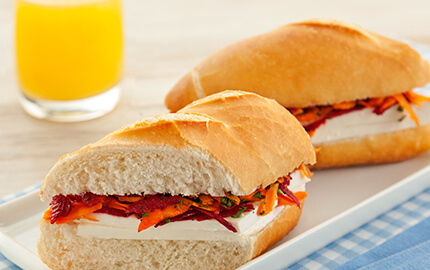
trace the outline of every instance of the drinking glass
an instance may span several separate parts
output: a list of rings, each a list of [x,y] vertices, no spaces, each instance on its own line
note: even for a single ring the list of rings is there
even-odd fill
[[[120,95],[120,82],[123,70],[123,49],[121,0],[15,0],[16,29],[15,33],[17,74],[20,91],[20,102],[25,111],[34,117],[56,121],[65,122],[86,120],[98,117],[112,110],[118,102]]]

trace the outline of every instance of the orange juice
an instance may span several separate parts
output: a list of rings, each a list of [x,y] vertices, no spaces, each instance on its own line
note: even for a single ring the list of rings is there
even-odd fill
[[[123,49],[121,17],[121,0],[16,0],[16,47],[18,82],[23,93],[28,97],[49,100],[73,100],[94,96],[110,89],[118,83],[122,75],[123,63]]]

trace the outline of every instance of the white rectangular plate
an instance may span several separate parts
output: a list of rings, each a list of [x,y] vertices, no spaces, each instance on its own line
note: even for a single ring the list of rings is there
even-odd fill
[[[399,204],[430,186],[430,152],[407,161],[399,163],[361,167],[346,168],[316,171],[307,188],[309,196],[306,200],[301,219],[295,230],[264,254],[239,268],[242,269],[278,269],[283,268],[303,258],[391,208]],[[0,206],[0,251],[10,260],[23,269],[46,269],[39,259],[36,250],[36,241],[38,234],[38,224],[47,205],[39,201],[38,192],[34,192],[4,204]]]

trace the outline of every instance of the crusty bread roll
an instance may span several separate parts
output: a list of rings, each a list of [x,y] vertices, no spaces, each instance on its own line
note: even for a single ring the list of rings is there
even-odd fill
[[[181,79],[166,96],[165,103],[169,110],[176,111],[194,100],[211,94],[229,89],[234,89],[254,92],[263,96],[275,99],[282,105],[288,108],[296,108],[332,104],[371,97],[381,97],[403,92],[424,85],[430,81],[430,68],[428,63],[414,50],[407,44],[365,30],[357,26],[337,21],[326,21],[313,20],[286,25],[270,32],[241,41],[226,47],[209,56]]]
[[[178,110],[194,100],[227,89],[238,89],[257,93],[263,96],[275,99],[286,108],[302,108],[338,104],[344,102],[390,96],[408,91],[414,88],[425,86],[430,80],[430,70],[429,63],[407,44],[371,32],[354,25],[332,20],[312,20],[286,25],[270,32],[235,43],[212,54],[183,77],[171,90],[165,98],[166,107],[173,112]],[[312,168],[322,168],[401,161],[430,149],[427,139],[430,135],[428,129],[418,128],[412,131],[398,132],[394,134],[381,134],[377,136],[359,136],[329,143],[318,143],[313,146],[322,149],[317,155],[318,163]],[[409,138],[404,138],[402,134],[410,132],[416,134],[422,141],[413,141]],[[396,154],[389,152],[396,148]]]
[[[254,94],[237,91],[226,91],[220,94],[195,102],[177,113],[156,116],[144,119],[115,131],[98,141],[70,154],[65,155],[55,164],[46,177],[41,188],[41,198],[46,201],[58,194],[79,194],[89,190],[98,194],[149,194],[162,193],[190,195],[203,193],[222,197],[225,191],[230,191],[236,195],[250,194],[258,185],[266,186],[272,183],[279,177],[290,173],[302,163],[307,164],[315,164],[315,154],[308,135],[294,117],[275,101]]]
[[[49,200],[55,195],[79,194],[85,192],[107,195],[150,194],[192,195],[207,194],[223,197],[226,191],[236,195],[250,195],[257,187],[270,185],[280,177],[288,174],[303,164],[315,164],[315,153],[308,135],[300,124],[291,114],[275,101],[254,94],[238,91],[226,91],[190,104],[176,114],[165,114],[144,119],[113,132],[99,141],[61,158],[53,167],[43,182],[40,193],[42,200]],[[257,256],[286,235],[297,223],[302,209],[296,206],[286,206],[276,218],[261,230],[251,235],[244,235],[234,242],[214,241],[134,240],[88,238],[77,235],[77,224],[73,222],[62,224],[52,224],[45,219],[40,222],[41,235],[38,240],[38,252],[43,262],[53,269],[233,269]]]

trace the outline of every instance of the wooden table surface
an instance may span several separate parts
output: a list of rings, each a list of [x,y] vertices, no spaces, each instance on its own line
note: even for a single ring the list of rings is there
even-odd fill
[[[13,38],[14,34],[13,0],[0,0],[0,196],[20,190],[32,184],[41,182],[51,167],[60,156],[97,140],[106,134],[126,124],[147,116],[168,112],[163,104],[164,96],[180,77],[210,53],[228,44],[272,29],[287,23],[313,18],[334,18],[358,24],[370,30],[392,36],[399,36],[418,42],[430,44],[430,1],[419,0],[399,1],[380,0],[346,1],[339,0],[317,1],[296,1],[226,0],[208,1],[202,0],[168,1],[124,0],[125,64],[126,68],[123,82],[123,94],[119,104],[114,111],[101,118],[85,122],[66,124],[37,120],[25,114],[18,103],[15,71]]]

